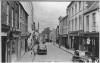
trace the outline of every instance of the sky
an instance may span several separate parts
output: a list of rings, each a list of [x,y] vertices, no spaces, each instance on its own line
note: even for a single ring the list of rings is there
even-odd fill
[[[39,29],[40,29],[40,32],[43,31],[44,28],[46,28],[46,27],[50,27],[51,29],[55,29],[59,23],[58,19],[60,16],[63,16],[63,17],[66,15],[66,9],[70,2],[33,2],[33,8],[34,8],[34,11],[33,12],[34,12],[34,20],[36,22],[36,25],[37,25],[38,22],[39,22]],[[37,26],[36,26],[37,27]]]

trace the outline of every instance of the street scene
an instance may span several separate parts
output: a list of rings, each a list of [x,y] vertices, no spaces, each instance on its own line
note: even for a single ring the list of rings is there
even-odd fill
[[[58,49],[60,48],[56,45],[51,44],[53,43],[48,43],[47,46],[48,51],[47,49],[47,55],[36,55],[36,56],[33,61],[36,62],[40,61],[41,62],[46,62],[44,61],[49,62],[73,62],[71,60],[72,56],[73,55],[61,49]]]
[[[1,3],[1,62],[4,63],[23,62],[66,62],[75,63],[73,62],[81,63],[79,62],[86,63],[99,63],[100,61],[100,36],[99,38],[100,34],[100,2],[98,1],[72,1],[60,2],[54,1],[56,2],[42,1],[44,2],[36,1],[12,1],[2,0]]]

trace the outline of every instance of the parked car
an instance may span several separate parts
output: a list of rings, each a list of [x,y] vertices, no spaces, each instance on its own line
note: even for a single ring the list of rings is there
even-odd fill
[[[45,44],[39,44],[37,50],[37,54],[47,54],[47,48]]]

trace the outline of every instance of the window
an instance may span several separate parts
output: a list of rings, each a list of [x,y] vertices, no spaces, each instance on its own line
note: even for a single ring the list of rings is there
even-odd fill
[[[73,29],[74,26],[74,22],[72,18],[72,32],[74,28]]]
[[[82,25],[81,24],[82,20],[81,22],[81,15],[79,15],[79,30],[80,30]]]
[[[72,30],[72,19],[71,21],[71,32]]]
[[[77,18],[75,18],[75,28],[77,31]]]
[[[96,19],[96,14],[94,13],[92,14],[93,24],[93,31],[95,31],[96,24],[95,17]]]
[[[81,1],[79,1],[79,10],[81,10]]]
[[[19,25],[18,18],[18,14],[19,13],[15,12],[15,28],[17,28],[18,30],[19,26],[18,23]]]
[[[75,14],[77,11],[77,3],[76,1],[75,8]]]
[[[73,12],[74,14],[73,10],[73,6],[72,9],[72,16],[74,15]]]
[[[7,25],[9,25],[9,4],[7,4]]]
[[[12,17],[11,24],[12,28],[13,26],[13,21],[14,13],[14,9],[12,9],[11,15],[12,13],[11,17],[12,15],[11,19]]]
[[[89,15],[86,16],[86,21],[87,31],[89,31]]]

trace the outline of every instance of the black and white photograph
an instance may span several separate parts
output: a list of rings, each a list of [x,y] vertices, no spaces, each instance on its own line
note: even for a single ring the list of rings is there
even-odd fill
[[[0,12],[1,18],[0,16],[1,28],[1,33],[0,31],[1,39],[0,43],[1,53],[1,63],[12,63],[19,62],[17,63],[23,62],[21,63],[28,62],[34,63],[36,62],[40,62],[45,63],[43,62],[49,63],[47,62],[53,63],[57,62],[74,63],[99,63],[100,61],[100,17],[100,0],[90,0],[92,1],[86,0],[70,0],[72,1],[66,0],[61,0],[63,1],[57,0],[33,0],[1,0],[0,8],[1,14]]]

